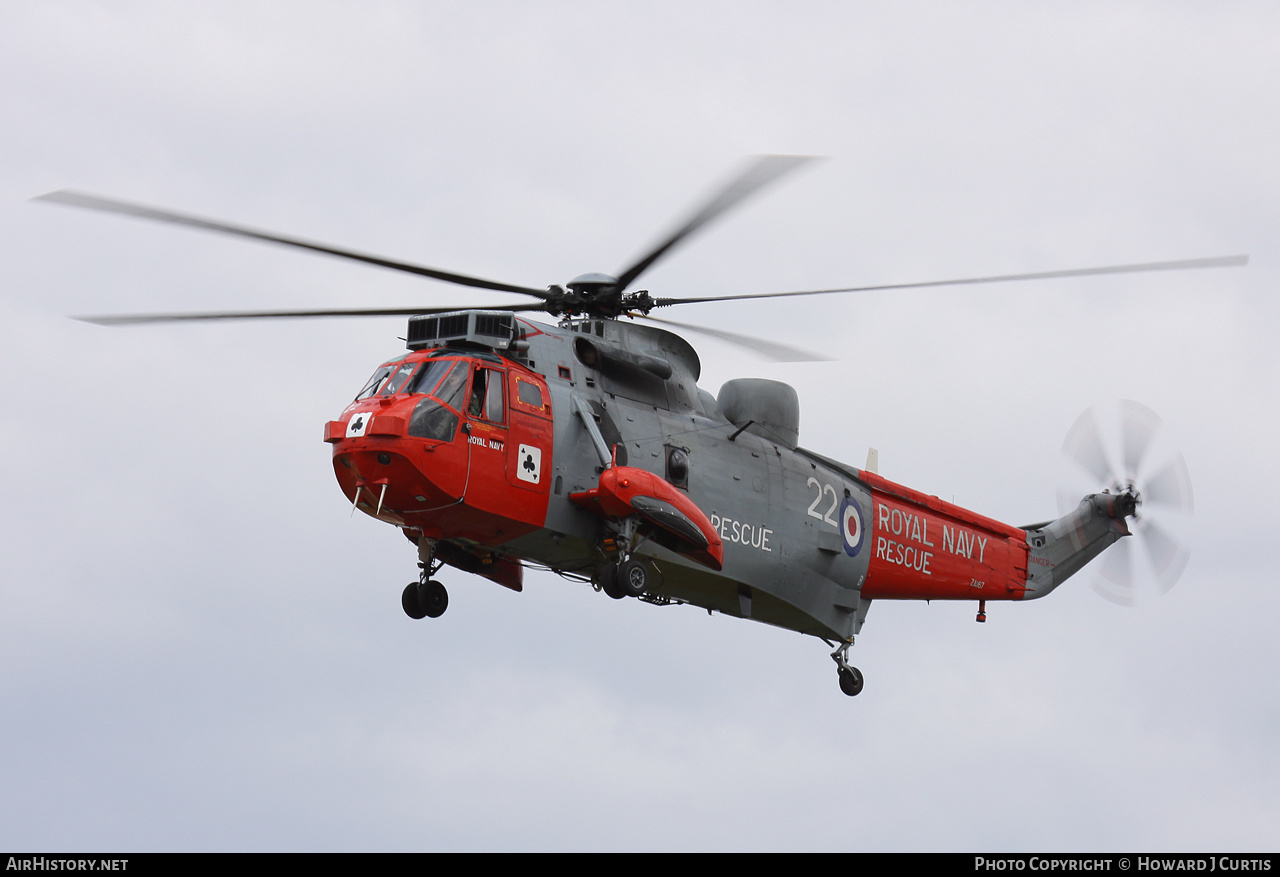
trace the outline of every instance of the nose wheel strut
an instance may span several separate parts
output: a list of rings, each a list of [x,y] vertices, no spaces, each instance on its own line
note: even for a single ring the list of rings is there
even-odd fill
[[[428,543],[425,549],[420,546],[420,555],[423,559],[418,564],[420,571],[419,581],[408,584],[402,593],[402,607],[407,616],[416,620],[426,617],[437,618],[447,610],[449,600],[447,590],[443,584],[431,578],[444,564],[435,558],[434,544]]]

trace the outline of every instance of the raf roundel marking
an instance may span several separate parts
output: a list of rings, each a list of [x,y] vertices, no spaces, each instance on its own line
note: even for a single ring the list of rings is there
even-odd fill
[[[842,504],[840,516],[844,548],[847,555],[854,557],[858,555],[865,541],[862,509],[854,497],[846,497]]]

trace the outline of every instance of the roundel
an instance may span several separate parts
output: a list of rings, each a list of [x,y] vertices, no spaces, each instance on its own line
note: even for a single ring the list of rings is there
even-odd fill
[[[843,501],[840,518],[845,553],[851,556],[857,556],[864,544],[864,528],[862,508],[854,497],[846,497]]]

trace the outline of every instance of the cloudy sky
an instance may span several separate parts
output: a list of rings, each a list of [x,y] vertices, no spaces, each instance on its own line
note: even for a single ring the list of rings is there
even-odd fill
[[[1280,268],[1280,8],[1266,3],[130,3],[10,2],[0,10],[0,451],[8,461],[0,549],[0,848],[42,850],[1273,850],[1280,845],[1280,700],[1273,545]],[[231,220],[532,287],[625,266],[705,192],[758,152],[826,155],[676,251],[644,277],[654,295],[721,294],[901,282],[1249,252],[1249,268],[687,308],[675,317],[823,349],[835,362],[777,365],[696,337],[706,389],[745,375],[790,381],[802,397],[802,444],[859,466],[874,445],[883,475],[1017,525],[1055,515],[1062,439],[1084,409],[1132,397],[1164,417],[1161,441],[1182,450],[1196,487],[1191,563],[1173,592],[1126,610],[1101,599],[1082,576],[1042,602],[992,605],[982,626],[971,604],[876,603],[852,653],[868,682],[858,699],[843,697],[822,641],[685,607],[658,609],[535,572],[521,595],[450,572],[451,609],[437,622],[407,620],[398,593],[416,573],[414,551],[393,528],[347,512],[321,433],[405,332],[399,318],[109,329],[69,321],[66,315],[156,310],[489,304],[504,299],[322,257],[27,201],[65,186]]]

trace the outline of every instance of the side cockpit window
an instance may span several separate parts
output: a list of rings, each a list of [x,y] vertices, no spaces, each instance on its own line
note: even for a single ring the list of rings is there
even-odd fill
[[[473,417],[482,419],[495,423],[503,423],[505,419],[505,405],[503,391],[503,371],[484,367],[477,367],[474,372],[472,388],[468,405],[468,414]]]
[[[485,401],[485,420],[496,423],[503,423],[505,419],[505,410],[503,380],[503,372],[490,369]]]
[[[474,374],[467,412],[471,417],[479,417],[483,409],[486,387],[486,379],[487,371],[483,368],[476,368]]]

